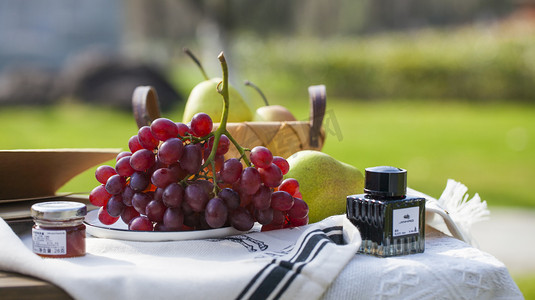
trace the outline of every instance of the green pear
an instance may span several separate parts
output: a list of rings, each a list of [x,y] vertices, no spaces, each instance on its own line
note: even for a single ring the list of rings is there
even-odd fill
[[[213,79],[206,80],[196,85],[191,92],[187,100],[183,116],[183,122],[188,123],[196,113],[203,112],[207,114],[212,118],[213,122],[219,122],[221,118],[224,105],[223,97],[217,91],[217,86],[221,80],[220,78],[211,78]],[[229,107],[228,122],[235,122],[252,121],[252,113],[249,106],[239,92],[233,87],[229,85]]]
[[[267,106],[263,106],[258,108],[255,113],[253,117],[253,121],[273,121],[277,122],[290,121],[296,121],[295,116],[286,108],[280,105],[269,105]]]
[[[309,222],[314,223],[333,215],[345,214],[346,208],[346,197],[350,195],[363,193],[364,183],[364,177],[360,170],[353,166],[339,161],[327,154],[319,151],[309,150],[304,150],[295,153],[287,159],[290,168],[284,178],[294,178],[298,180],[303,200],[309,205]]]

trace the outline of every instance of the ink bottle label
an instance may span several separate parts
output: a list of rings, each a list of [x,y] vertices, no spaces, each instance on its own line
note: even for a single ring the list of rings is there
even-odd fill
[[[419,233],[419,207],[411,207],[407,208],[393,209],[393,235],[394,237],[406,235],[411,234],[415,234]]]
[[[347,196],[346,216],[359,230],[363,241],[358,252],[383,257],[420,253],[424,251],[425,247],[425,199],[406,195],[406,170],[390,167],[377,167],[366,169],[365,194]]]

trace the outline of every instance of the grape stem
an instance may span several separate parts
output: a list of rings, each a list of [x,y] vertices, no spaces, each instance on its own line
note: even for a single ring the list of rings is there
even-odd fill
[[[206,160],[201,169],[205,168],[210,164],[212,168],[212,174],[214,182],[214,192],[217,192],[218,187],[216,179],[215,165],[214,161],[221,135],[225,134],[236,148],[240,154],[241,158],[247,166],[251,166],[251,163],[245,154],[248,149],[241,147],[228,131],[226,127],[228,120],[229,106],[228,75],[228,66],[223,52],[221,52],[218,57],[219,61],[220,61],[223,73],[223,79],[217,86],[217,92],[222,95],[224,103],[222,115],[219,126],[213,134],[214,138],[213,145],[209,156]]]

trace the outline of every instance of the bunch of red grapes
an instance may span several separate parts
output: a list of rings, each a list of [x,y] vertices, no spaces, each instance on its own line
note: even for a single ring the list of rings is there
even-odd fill
[[[117,156],[115,168],[105,165],[98,167],[95,173],[97,179],[101,184],[92,190],[89,197],[91,204],[100,206],[98,217],[102,224],[111,225],[121,218],[130,230],[158,231],[202,230],[231,226],[241,231],[250,230],[256,221],[262,225],[262,231],[305,225],[308,221],[308,208],[299,191],[299,184],[296,179],[290,178],[283,180],[283,175],[288,172],[289,164],[284,158],[272,155],[268,148],[260,146],[251,149],[248,157],[232,158],[225,160],[224,156],[228,151],[232,140],[224,134],[219,135],[217,147],[213,146],[216,135],[212,133],[213,125],[211,118],[207,114],[199,113],[194,116],[189,124],[177,123],[165,118],[160,118],[153,121],[150,126],[144,126],[139,129],[138,134],[131,137],[128,142],[129,152],[122,152]],[[210,155],[212,151],[217,153]]]

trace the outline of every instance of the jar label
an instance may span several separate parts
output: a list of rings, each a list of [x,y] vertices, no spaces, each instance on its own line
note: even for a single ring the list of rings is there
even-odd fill
[[[40,254],[53,255],[66,255],[67,253],[66,230],[51,230],[33,229],[32,232],[33,249],[34,253]]]
[[[419,206],[403,208],[393,210],[393,236],[395,237],[404,235],[415,234],[419,233]]]

